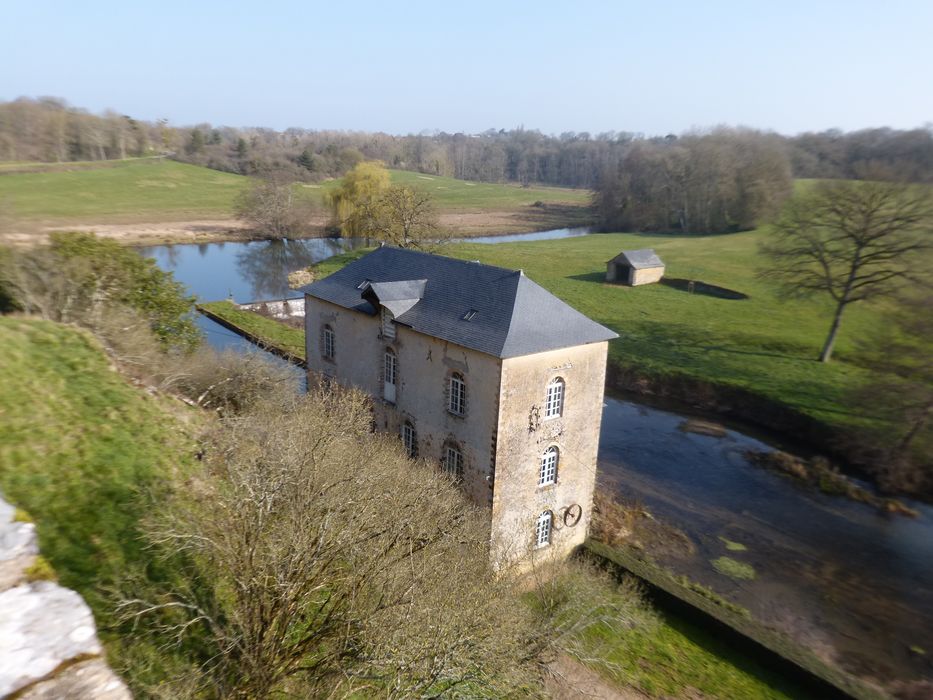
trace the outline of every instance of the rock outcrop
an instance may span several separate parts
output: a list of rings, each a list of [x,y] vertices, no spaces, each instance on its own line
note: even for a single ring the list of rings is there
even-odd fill
[[[0,699],[16,694],[17,700],[49,700],[53,699],[84,700],[129,700],[131,696],[125,685],[106,664],[91,611],[79,594],[50,581],[33,581],[30,574],[38,559],[39,551],[35,527],[32,523],[17,520],[13,506],[0,499]]]

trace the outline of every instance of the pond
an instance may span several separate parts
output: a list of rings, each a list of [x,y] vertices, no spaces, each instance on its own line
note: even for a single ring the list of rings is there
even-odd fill
[[[689,537],[693,552],[658,556],[661,563],[749,609],[756,617],[791,634],[817,652],[855,673],[886,679],[933,676],[933,506],[907,503],[921,513],[917,519],[883,515],[869,506],[822,494],[748,462],[743,453],[747,449],[773,449],[762,441],[731,429],[721,438],[682,432],[684,416],[609,397],[604,409],[599,458],[601,488],[613,489],[622,497],[637,500]],[[298,296],[287,286],[288,273],[360,244],[338,238],[164,246],[144,249],[203,301],[232,297],[238,302]],[[755,580],[735,581],[715,571],[710,561],[725,555],[755,567]],[[215,347],[252,348],[245,340],[202,317],[198,321]],[[560,230],[472,240],[489,243],[581,236],[586,230]],[[729,551],[724,540],[745,546],[746,551]]]

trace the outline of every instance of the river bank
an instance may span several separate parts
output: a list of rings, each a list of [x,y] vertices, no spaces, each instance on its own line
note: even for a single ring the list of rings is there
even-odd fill
[[[887,463],[884,453],[866,451],[862,440],[857,439],[852,430],[827,424],[792,407],[751,390],[719,382],[708,381],[684,375],[672,374],[658,376],[611,360],[607,369],[607,388],[618,393],[656,406],[689,412],[700,417],[731,421],[745,431],[759,431],[770,440],[786,446],[797,455],[829,458],[844,474],[869,482],[885,496],[905,496],[933,504],[933,493],[911,491],[879,477]]]

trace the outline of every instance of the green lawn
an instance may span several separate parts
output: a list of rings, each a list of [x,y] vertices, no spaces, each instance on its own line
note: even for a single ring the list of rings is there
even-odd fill
[[[250,334],[264,343],[298,359],[305,360],[305,335],[303,329],[297,329],[253,311],[239,309],[231,302],[225,300],[219,301],[198,304],[198,310],[203,309],[219,317]]]
[[[168,160],[138,159],[134,160],[68,164],[70,169],[56,163],[44,168],[38,164],[0,163],[0,209],[14,219],[67,224],[148,221],[167,221],[202,218],[231,218],[234,197],[249,183],[246,177]],[[550,205],[569,205],[586,220],[589,192],[582,190],[546,187],[523,188],[517,185],[477,183],[400,171],[391,171],[392,182],[420,187],[434,195],[438,212],[477,210],[502,211],[528,210],[543,217],[548,210],[530,207],[537,201]],[[317,202],[323,215],[323,193],[339,184],[338,179],[316,184],[295,185],[297,189]],[[20,172],[25,167],[34,165],[34,172]]]
[[[140,522],[164,492],[165,476],[194,463],[195,443],[184,424],[197,425],[201,414],[176,402],[149,395],[132,386],[112,368],[98,344],[87,333],[46,321],[0,317],[0,490],[8,501],[27,512],[36,521],[42,555],[51,563],[63,585],[77,590],[91,605],[112,662],[118,666],[127,646],[115,635],[115,603],[105,592],[122,578],[146,568],[150,577],[157,568],[140,540]]]
[[[105,163],[98,167],[61,171],[0,174],[0,206],[18,219],[71,223],[102,223],[110,221],[127,221],[182,220],[188,218],[230,218],[234,199],[249,180],[241,176],[168,160],[131,160]]]
[[[432,176],[406,171],[391,171],[392,183],[424,189],[434,196],[439,209],[509,209],[527,206],[539,202],[550,204],[559,203],[581,205],[588,205],[590,194],[588,190],[540,186],[521,187],[517,184],[507,184],[471,182],[446,177]]]
[[[855,305],[846,312],[834,362],[823,365],[815,361],[831,319],[832,306],[824,300],[782,300],[773,283],[757,279],[757,270],[765,263],[756,249],[767,228],[743,233],[713,236],[684,236],[633,234],[595,234],[571,239],[489,245],[459,244],[448,246],[444,254],[510,268],[521,268],[531,278],[584,313],[617,331],[621,337],[610,343],[610,361],[650,376],[689,378],[744,388],[792,407],[823,422],[835,425],[863,425],[874,420],[862,407],[850,405],[846,393],[866,380],[870,374],[854,362],[854,342],[883,322],[883,309]],[[666,277],[695,279],[748,294],[746,300],[730,300],[690,293],[659,284],[631,287],[604,283],[606,262],[623,249],[654,248],[667,265]],[[362,252],[325,261],[317,271],[323,276]]]

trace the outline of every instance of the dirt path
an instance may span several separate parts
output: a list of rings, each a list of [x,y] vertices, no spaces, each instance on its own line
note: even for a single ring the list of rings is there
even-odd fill
[[[569,656],[564,655],[548,666],[549,673],[546,683],[546,689],[553,700],[575,700],[581,698],[588,698],[594,700],[648,700],[648,696],[632,688],[618,687],[606,681],[596,673]]]
[[[0,222],[0,244],[23,246],[37,245],[47,241],[49,233],[56,231],[92,231],[101,237],[115,240],[128,245],[143,245],[199,243],[251,240],[264,238],[251,233],[243,222],[231,218],[115,223]],[[520,210],[500,210],[488,211],[468,210],[440,212],[439,217],[440,226],[457,236],[476,236],[528,232],[573,226],[585,225],[585,220],[581,218],[580,207],[558,207],[538,208],[528,207]],[[327,217],[321,214],[312,221],[312,237],[323,235]]]

